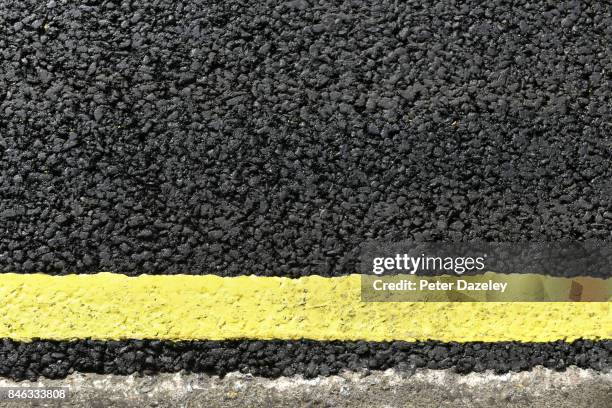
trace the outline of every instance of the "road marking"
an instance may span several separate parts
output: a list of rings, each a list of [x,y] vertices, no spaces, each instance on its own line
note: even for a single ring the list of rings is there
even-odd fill
[[[211,275],[194,276],[180,275],[145,275],[130,277],[121,274],[103,273],[88,275],[53,276],[41,274],[10,274],[0,274],[0,337],[24,341],[38,338],[64,340],[89,338],[98,339],[124,339],[129,338],[174,340],[273,339],[354,340],[386,341],[391,340],[488,341],[522,341],[545,342],[559,340],[572,341],[579,338],[596,340],[612,338],[612,311],[609,302],[591,303],[542,302],[538,303],[367,303],[360,300],[360,279],[358,275],[330,278],[311,276],[295,279],[272,277],[243,276],[228,278]]]

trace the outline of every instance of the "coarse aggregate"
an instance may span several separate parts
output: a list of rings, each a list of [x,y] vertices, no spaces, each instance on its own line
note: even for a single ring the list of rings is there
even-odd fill
[[[127,375],[137,373],[148,375],[163,372],[190,372],[223,375],[234,371],[272,378],[283,376],[301,375],[307,378],[334,375],[344,370],[366,373],[370,370],[383,370],[391,368],[410,374],[418,368],[439,369],[451,369],[459,373],[492,371],[497,374],[529,370],[537,366],[558,370],[563,370],[570,366],[608,372],[612,366],[612,341],[588,341],[537,343],[502,342],[496,343],[444,343],[431,341],[421,342],[359,342],[275,341],[245,340],[241,341],[202,341],[174,342],[143,340],[104,341],[82,340],[68,342],[39,340],[25,343],[4,339],[0,343],[0,376],[18,380],[35,380],[40,377],[63,378],[74,372]]]
[[[129,274],[251,274],[295,277],[314,274],[333,276],[356,272],[360,245],[367,240],[455,241],[477,239],[492,241],[610,239],[612,230],[612,98],[612,4],[608,1],[371,1],[171,0],[134,1],[2,0],[0,10],[0,271],[59,274],[110,271]]]

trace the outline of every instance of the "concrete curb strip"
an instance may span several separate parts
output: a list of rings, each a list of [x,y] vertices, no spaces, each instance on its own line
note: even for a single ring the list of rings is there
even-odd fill
[[[488,373],[461,375],[441,370],[418,370],[412,377],[393,370],[372,372],[368,374],[347,372],[340,375],[308,380],[298,376],[268,379],[233,373],[222,378],[200,374],[162,374],[155,376],[119,376],[88,374],[74,374],[64,380],[42,380],[37,382],[0,380],[0,387],[67,386],[71,389],[69,400],[46,402],[20,402],[0,400],[0,408],[32,406],[93,407],[249,407],[253,406],[306,407],[452,407],[574,407],[605,408],[612,398],[612,373],[604,373],[572,367],[562,373],[540,367],[531,371],[498,375]]]

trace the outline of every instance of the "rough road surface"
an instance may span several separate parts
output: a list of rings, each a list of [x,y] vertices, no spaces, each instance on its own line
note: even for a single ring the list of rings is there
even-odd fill
[[[134,374],[172,373],[182,371],[223,375],[234,371],[270,378],[298,375],[308,378],[335,375],[344,370],[361,371],[365,369],[376,370],[396,368],[405,373],[411,373],[420,368],[447,369],[460,373],[492,371],[499,374],[529,370],[543,366],[560,371],[573,366],[606,372],[612,369],[612,341],[593,342],[589,341],[538,343],[501,342],[496,343],[386,342],[324,342],[304,340],[300,341],[213,341],[179,342],[134,340],[128,341],[97,341],[85,340],[73,342],[41,341],[22,343],[5,340],[0,343],[0,375],[16,380],[35,380],[41,377],[61,379],[76,371],[92,373],[128,375]]]
[[[111,271],[122,273],[254,274],[293,276],[355,273],[358,247],[367,239],[461,240],[477,238],[494,241],[610,238],[612,158],[612,7],[609,1],[464,1],[238,1],[176,0],[130,1],[5,0],[0,3],[0,267],[2,271],[65,273]]]
[[[360,247],[366,240],[391,241],[547,241],[599,239],[612,242],[612,6],[609,1],[522,1],[260,0],[86,0],[4,0],[0,2],[0,272],[67,274],[109,271],[119,274],[266,275],[294,278],[309,275],[336,276],[356,273]],[[470,345],[415,343],[399,351],[390,346],[346,342],[331,350],[326,343],[305,341],[298,347],[282,341],[195,342],[167,344],[155,340],[91,341],[88,334],[71,341],[52,342],[30,336],[22,343],[14,338],[19,322],[0,342],[0,375],[14,380],[33,379],[74,388],[73,406],[259,406],[570,407],[608,408],[611,395],[609,336],[568,345],[561,340],[537,345],[492,343],[475,349]],[[23,303],[28,284],[6,295],[11,308],[32,311],[45,302]],[[222,379],[201,374],[130,375],[184,370],[228,375]],[[161,334],[182,323],[178,319],[156,328]],[[410,376],[417,367],[479,372],[420,371]],[[366,368],[399,370],[361,376]],[[73,297],[71,306],[88,308],[88,301]],[[534,321],[554,325],[543,312]],[[66,292],[54,291],[48,304]],[[24,406],[2,400],[0,406]]]

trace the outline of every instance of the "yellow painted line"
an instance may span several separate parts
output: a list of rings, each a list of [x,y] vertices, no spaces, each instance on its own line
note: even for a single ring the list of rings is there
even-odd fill
[[[312,276],[296,279],[246,276],[226,278],[211,275],[197,276],[176,275],[128,277],[120,274],[100,273],[93,275],[50,276],[46,275],[0,274],[0,337],[26,341],[36,338],[65,340],[83,338],[106,339],[136,338],[177,340],[206,339],[216,340],[241,338],[264,339],[365,340],[378,341],[394,340],[487,341],[544,341],[612,338],[612,322],[611,303],[449,303],[367,303],[360,300],[360,279],[358,275],[330,278]]]

